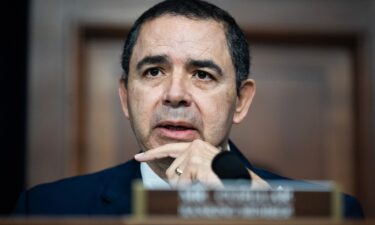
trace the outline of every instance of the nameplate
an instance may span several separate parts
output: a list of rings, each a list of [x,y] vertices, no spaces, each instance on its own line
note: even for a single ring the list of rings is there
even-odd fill
[[[216,189],[212,189],[199,185],[195,185],[188,187],[177,189],[167,189],[163,188],[145,189],[140,181],[134,184],[134,192],[133,211],[135,217],[160,216],[175,216],[183,218],[203,218],[207,219],[211,218],[236,219],[240,218],[249,219],[285,219],[313,217],[328,218],[341,218],[341,211],[340,194],[332,183],[323,183],[313,184],[301,182],[280,182],[276,184],[270,184],[274,187],[265,189],[253,189],[248,185],[243,185],[235,183],[231,186],[229,180],[224,188]]]

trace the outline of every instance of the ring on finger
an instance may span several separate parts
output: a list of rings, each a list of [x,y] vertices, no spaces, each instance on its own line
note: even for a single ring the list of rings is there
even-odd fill
[[[183,172],[178,166],[175,170],[175,173],[179,176],[183,174]]]

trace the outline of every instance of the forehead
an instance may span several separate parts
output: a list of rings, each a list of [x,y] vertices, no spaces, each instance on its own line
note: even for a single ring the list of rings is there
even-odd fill
[[[166,15],[162,16],[147,22],[142,26],[137,42],[133,50],[132,61],[148,55],[157,55],[161,54],[166,55],[175,60],[198,59],[210,59],[216,61],[223,66],[228,66],[227,64],[231,62],[224,30],[224,26],[220,23],[213,20],[190,19],[182,16]]]

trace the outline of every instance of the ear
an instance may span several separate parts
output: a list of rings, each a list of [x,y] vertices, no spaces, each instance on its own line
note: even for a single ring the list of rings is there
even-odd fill
[[[120,79],[119,82],[119,95],[121,102],[123,112],[126,118],[129,119],[129,115],[128,102],[127,103],[128,97],[127,88],[125,86],[125,81],[124,79]]]
[[[233,118],[233,123],[239,124],[246,116],[250,107],[251,103],[256,91],[256,88],[255,81],[251,79],[246,79],[248,80],[243,81],[241,85],[240,90],[237,97],[236,107],[235,112]]]

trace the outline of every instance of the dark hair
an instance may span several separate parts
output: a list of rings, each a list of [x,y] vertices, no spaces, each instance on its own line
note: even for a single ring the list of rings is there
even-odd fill
[[[124,46],[122,56],[121,63],[124,73],[122,78],[125,79],[126,86],[129,72],[129,65],[132,52],[138,38],[139,33],[143,24],[146,22],[166,14],[187,17],[186,18],[207,20],[211,19],[224,25],[224,30],[233,65],[234,65],[236,76],[236,82],[237,92],[238,94],[242,81],[248,79],[250,62],[249,49],[245,36],[231,15],[225,11],[210,3],[199,0],[167,0],[157,4],[146,11],[136,20],[129,33]]]

